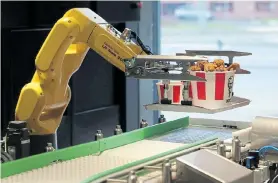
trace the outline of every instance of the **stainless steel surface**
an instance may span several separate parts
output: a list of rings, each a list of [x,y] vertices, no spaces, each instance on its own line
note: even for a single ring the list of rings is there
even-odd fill
[[[167,79],[174,80],[191,81],[205,81],[207,80],[199,77],[193,76],[187,73],[176,74],[162,73],[153,73],[134,75],[133,73],[133,76],[131,71],[130,75],[126,75],[127,77],[131,77],[139,79],[146,79],[163,80]]]
[[[140,123],[140,128],[143,128],[148,126],[148,124],[146,120],[142,119]]]
[[[172,181],[172,177],[171,166],[171,162],[170,164],[169,159],[167,159],[163,162],[162,167],[162,183],[171,183]]]
[[[241,142],[238,137],[239,136],[234,136],[232,142],[232,160],[237,163],[239,163],[241,159]]]
[[[164,115],[160,115],[159,120],[158,118],[158,123],[161,123],[166,122],[166,117],[165,119]]]
[[[103,134],[101,130],[97,130],[96,134],[95,135],[95,140],[99,140],[103,138]]]
[[[200,150],[177,158],[177,178],[176,182],[191,183],[249,183],[253,183],[253,173],[252,171],[221,156],[210,151],[206,150]]]
[[[127,183],[136,183],[137,181],[137,176],[134,171],[130,171],[128,178]]]
[[[194,62],[202,60],[208,60],[205,58],[194,56],[183,56],[167,55],[138,55],[136,58],[138,62],[143,61],[173,61],[190,62]]]
[[[161,104],[157,103],[145,105],[145,108],[148,110],[168,111],[182,112],[201,113],[212,114],[229,110],[245,106],[250,104],[250,100],[247,99],[234,96],[233,98],[232,96],[231,102],[226,105],[225,107],[221,108],[210,108],[212,109],[203,108],[195,106],[178,105],[170,104]]]
[[[123,132],[120,125],[116,125],[116,127],[114,131],[114,135],[118,135],[122,133],[123,133]]]
[[[50,152],[55,150],[52,144],[53,143],[47,143],[46,149],[45,147],[46,152]]]
[[[202,55],[209,56],[225,56],[230,57],[243,56],[247,56],[252,55],[252,53],[246,52],[233,51],[217,50],[185,50],[185,55],[192,56]]]
[[[226,157],[226,147],[223,141],[219,141],[217,145],[217,153],[221,156]]]
[[[207,60],[206,58],[185,56],[158,55],[139,55],[134,58],[130,59],[125,59],[124,62],[126,66],[126,76],[129,77],[144,79],[172,80],[195,81],[206,81],[206,79],[191,75],[187,72],[190,66],[193,62],[201,60]]]
[[[226,149],[226,145],[225,145],[223,140],[219,141],[219,143],[217,145],[217,153],[221,156],[222,156],[226,158],[226,152],[227,152],[231,151]]]

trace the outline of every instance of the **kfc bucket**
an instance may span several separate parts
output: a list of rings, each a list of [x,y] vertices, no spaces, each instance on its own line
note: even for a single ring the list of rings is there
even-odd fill
[[[168,96],[165,96],[165,92],[164,85],[162,82],[160,82],[156,84],[157,86],[158,95],[159,99],[159,104],[162,98],[163,99],[166,97],[171,100],[171,104],[181,104],[181,102],[183,99],[183,94],[182,96],[183,88],[183,83],[180,81],[171,81],[168,85],[168,90],[166,94]]]
[[[235,71],[223,71],[219,72],[215,71],[214,72],[196,71],[190,71],[190,74],[196,76],[206,79],[206,82],[195,81],[191,81],[190,83],[189,92],[192,98],[192,105],[210,109],[217,108],[225,107],[230,102],[233,95],[233,87],[234,81]]]

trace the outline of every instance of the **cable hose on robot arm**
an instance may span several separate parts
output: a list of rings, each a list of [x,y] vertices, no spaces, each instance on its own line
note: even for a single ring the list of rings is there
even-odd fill
[[[150,55],[154,54],[149,50],[151,49],[147,46],[145,46],[139,36],[133,31],[131,31],[131,37],[135,39],[138,44],[146,54]]]

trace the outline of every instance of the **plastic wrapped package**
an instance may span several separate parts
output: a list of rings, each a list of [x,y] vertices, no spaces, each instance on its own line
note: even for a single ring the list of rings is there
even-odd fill
[[[252,127],[251,127],[244,129],[233,132],[232,133],[232,137],[238,136],[240,141],[244,144],[252,142],[251,141],[251,135]]]
[[[256,149],[258,149],[264,146],[272,145],[276,147],[278,147],[278,118],[272,117],[263,117],[260,116],[256,117],[252,124],[252,128],[250,136],[251,138],[251,148]]]

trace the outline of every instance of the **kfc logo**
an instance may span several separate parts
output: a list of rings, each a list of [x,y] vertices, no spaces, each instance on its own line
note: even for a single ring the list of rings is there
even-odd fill
[[[231,90],[233,90],[233,86],[234,78],[233,76],[230,76],[228,80],[228,99],[226,101],[227,103],[230,102],[233,95],[233,91]]]

